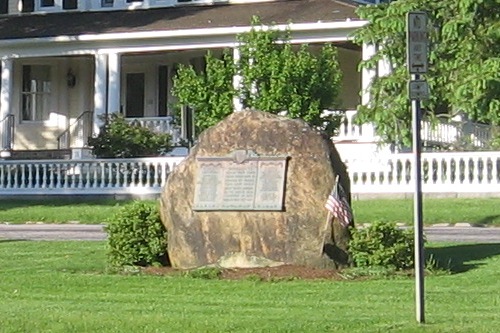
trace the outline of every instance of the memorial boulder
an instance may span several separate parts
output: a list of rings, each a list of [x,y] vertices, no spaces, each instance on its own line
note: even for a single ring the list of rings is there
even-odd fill
[[[233,113],[215,126],[204,131],[186,159],[171,172],[161,197],[161,218],[168,232],[168,252],[173,268],[191,268],[207,266],[236,267],[253,267],[292,264],[316,267],[336,267],[349,264],[347,246],[350,231],[334,220],[328,218],[324,205],[337,176],[349,196],[349,180],[345,168],[331,140],[301,120],[294,120],[259,111],[243,111]]]

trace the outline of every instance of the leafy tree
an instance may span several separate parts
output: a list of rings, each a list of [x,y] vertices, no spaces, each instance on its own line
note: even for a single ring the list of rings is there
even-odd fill
[[[322,115],[324,109],[337,107],[342,75],[338,63],[336,49],[329,45],[322,47],[318,53],[314,53],[306,44],[296,48],[291,44],[288,31],[283,32],[273,27],[265,28],[261,26],[259,20],[254,17],[252,30],[237,37],[240,43],[240,59],[236,64],[229,50],[225,50],[221,58],[216,58],[211,52],[206,55],[206,71],[198,74],[192,66],[180,66],[174,81],[173,93],[177,96],[180,104],[192,106],[196,111],[196,126],[198,132],[218,122],[234,111],[233,96],[240,96],[244,107],[275,113],[286,111],[288,117],[303,119],[313,126],[321,127],[331,133],[338,127],[339,119],[333,115],[328,116]],[[233,87],[233,77],[237,74],[243,78],[240,87]]]
[[[209,51],[206,56],[206,73],[197,73],[193,66],[189,66],[180,64],[174,80],[173,94],[178,98],[180,105],[187,105],[197,110],[195,124],[197,133],[204,129],[214,125],[233,111],[232,100],[236,92],[233,88],[232,80],[235,73],[232,57],[228,52],[224,52],[222,59],[216,57]]]
[[[498,0],[444,0],[440,1],[426,0],[401,0],[375,6],[360,6],[357,11],[359,17],[366,20],[370,23],[356,32],[355,39],[358,43],[367,43],[378,45],[378,51],[374,56],[361,64],[362,68],[375,69],[379,60],[386,59],[390,61],[393,69],[389,75],[374,79],[369,88],[370,104],[360,107],[358,118],[359,122],[372,122],[376,125],[378,134],[387,142],[402,142],[409,145],[410,140],[411,116],[407,90],[407,82],[410,77],[406,67],[406,13],[415,10],[426,10],[429,16],[429,37],[430,43],[429,70],[425,77],[430,84],[431,98],[427,101],[423,101],[422,105],[429,117],[439,114],[451,115],[464,111],[472,120],[500,125],[500,8]]]

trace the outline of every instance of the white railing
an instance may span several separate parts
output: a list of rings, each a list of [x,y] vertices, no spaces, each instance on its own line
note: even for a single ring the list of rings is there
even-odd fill
[[[153,158],[69,160],[0,161],[0,195],[13,194],[42,195],[55,194],[156,194],[161,192],[161,188],[165,183],[169,174],[185,157],[157,157]]]
[[[331,139],[335,142],[345,141],[368,142],[377,142],[378,138],[375,133],[375,127],[371,124],[367,124],[359,125],[354,122],[357,110],[346,110],[343,115],[343,120],[340,125],[338,134]]]
[[[88,140],[92,135],[93,115],[93,111],[85,111],[77,117],[74,122],[70,124],[66,130],[61,133],[57,138],[58,149],[78,148],[87,147],[88,145]]]
[[[444,153],[422,153],[422,189],[424,193],[500,193],[500,152],[448,152]],[[414,193],[415,182],[413,173],[414,163],[413,154],[392,154],[369,159],[353,158],[345,161],[351,178],[351,193]]]
[[[131,123],[136,123],[141,125],[139,126],[145,127],[155,132],[160,133],[166,133],[170,134],[174,143],[178,142],[180,138],[180,127],[173,124],[173,118],[169,116],[165,117],[151,117],[129,118],[125,118],[125,120]]]
[[[185,157],[172,157],[117,159],[57,160],[23,161],[0,161],[0,195],[34,195],[65,194],[69,195],[84,194],[159,194],[169,174]],[[500,152],[489,152],[459,153],[452,152],[448,153],[422,153],[423,193],[489,193],[500,194]],[[374,194],[413,193],[414,189],[413,167],[414,159],[412,154],[385,154],[377,157],[365,158],[353,158],[345,160],[351,180],[351,193],[356,194]]]
[[[486,148],[491,141],[495,130],[494,126],[476,123],[465,119],[460,121],[443,119],[439,119],[436,124],[426,121],[422,121],[422,140],[431,143],[435,143],[449,145],[463,145],[476,148]]]
[[[438,122],[434,124],[428,121],[422,121],[422,129],[421,133],[422,141],[429,144],[440,144],[444,145],[463,144],[478,148],[485,148],[491,140],[495,130],[494,126],[475,123],[468,120],[460,120],[460,121],[444,119],[438,119]],[[355,123],[356,110],[348,110],[344,112],[343,119],[338,134],[331,139],[335,142],[377,142],[378,138],[373,124],[365,124],[359,125]]]

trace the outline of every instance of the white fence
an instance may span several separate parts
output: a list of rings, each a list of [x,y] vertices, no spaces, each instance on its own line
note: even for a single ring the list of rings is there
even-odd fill
[[[428,121],[422,121],[421,137],[423,142],[430,144],[446,145],[461,144],[467,144],[472,147],[481,148],[485,148],[492,139],[494,132],[500,129],[493,126],[475,123],[469,120],[453,120],[440,118],[434,124]],[[343,119],[337,135],[333,137],[334,142],[348,141],[365,142],[376,142],[380,139],[376,136],[374,125],[369,123],[360,125],[356,124],[355,121],[357,110],[348,110],[343,113]]]
[[[68,160],[6,161],[0,162],[0,195],[53,195],[98,194],[129,194],[133,195],[152,194],[158,194],[165,183],[170,171],[185,158],[183,157],[160,157],[156,158],[108,159]]]
[[[120,194],[140,195],[145,194],[159,194],[171,170],[185,158],[183,157],[161,157],[157,158],[62,160],[22,161],[0,161],[0,195],[31,195]],[[422,153],[423,193],[481,193],[500,194],[500,152],[453,153]],[[352,194],[373,194],[414,193],[413,167],[414,161],[412,154],[385,154],[377,157],[363,158],[352,158],[345,161],[351,178],[351,190]]]
[[[422,153],[422,189],[424,193],[500,193],[500,152],[467,152],[461,153],[452,152],[448,153]],[[414,192],[415,182],[413,173],[414,167],[414,159],[413,154],[392,154],[369,159],[353,158],[346,161],[351,179],[351,190],[352,194],[371,193],[410,193]]]

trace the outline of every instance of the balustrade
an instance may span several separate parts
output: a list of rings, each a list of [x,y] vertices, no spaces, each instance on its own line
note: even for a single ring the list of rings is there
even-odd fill
[[[0,195],[17,194],[33,195],[56,194],[158,194],[166,182],[168,175],[185,157],[167,157],[120,159],[56,160],[24,161],[0,161]],[[500,193],[500,152],[479,152],[467,153],[446,152],[448,153],[422,153],[422,188],[424,193]],[[353,194],[372,193],[413,193],[415,184],[413,172],[414,162],[413,154],[384,154],[379,156],[366,158],[349,158],[345,160],[351,180],[351,190]]]
[[[435,124],[428,121],[422,121],[422,128],[421,133],[422,141],[430,145],[440,145],[447,146],[465,144],[475,148],[486,148],[491,140],[495,128],[490,125],[480,124],[465,120],[459,121],[444,119],[440,119]],[[343,142],[347,141],[356,142],[377,142],[378,138],[375,132],[375,128],[373,124],[365,124],[359,125],[355,123],[356,110],[341,111],[328,111],[344,115],[337,135],[332,138],[334,142]]]
[[[157,158],[108,159],[68,160],[7,161],[0,162],[0,194],[74,194],[83,193],[87,194],[126,193],[138,194],[147,193],[159,193],[169,174],[174,167],[184,159],[184,157],[159,157]]]
[[[500,152],[449,152],[445,153],[422,153],[422,189],[424,193],[500,193]],[[351,178],[351,192],[356,193],[413,193],[415,181],[413,172],[414,162],[413,154],[393,154],[379,157],[375,159],[352,158],[345,161]]]

